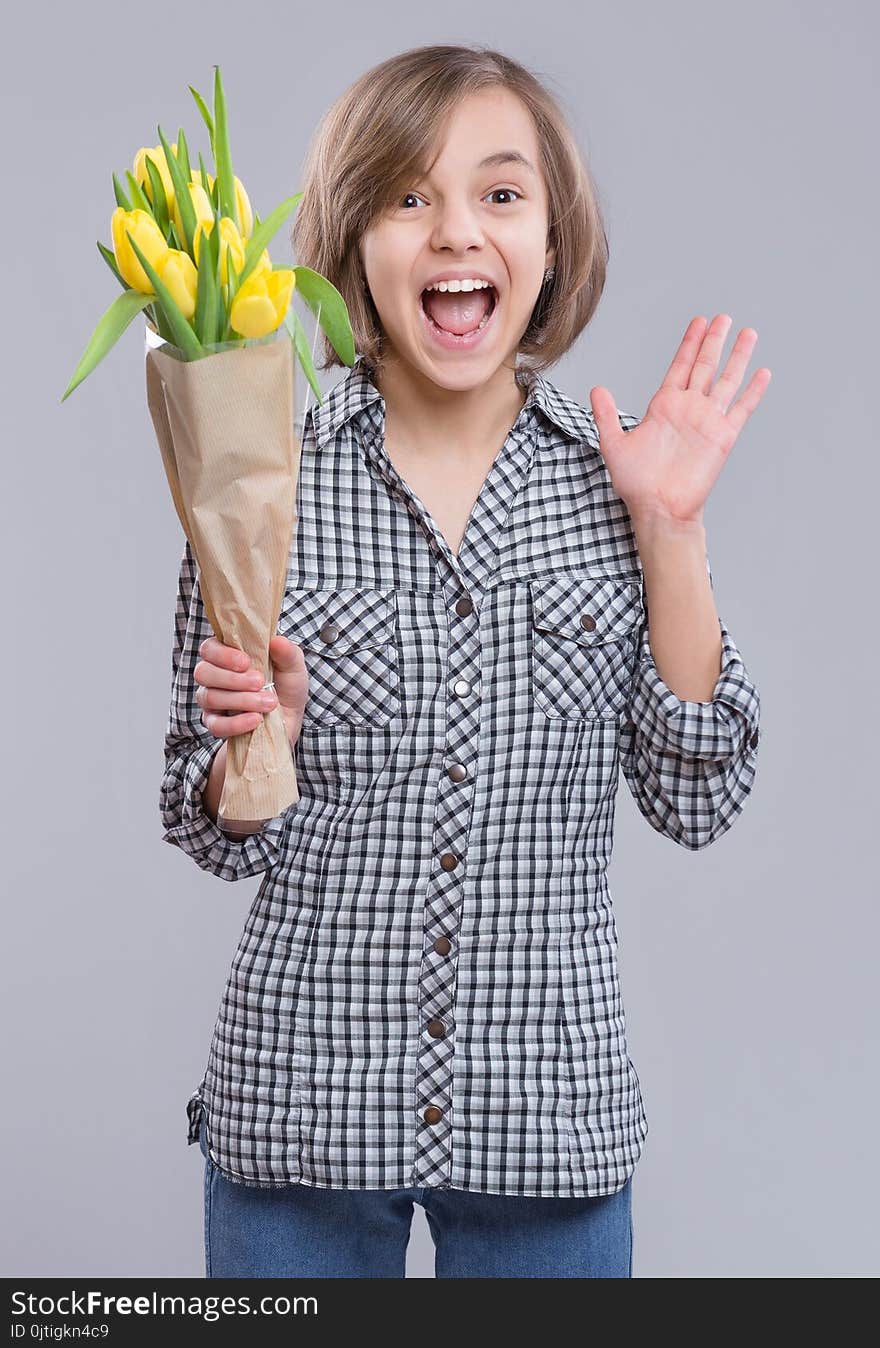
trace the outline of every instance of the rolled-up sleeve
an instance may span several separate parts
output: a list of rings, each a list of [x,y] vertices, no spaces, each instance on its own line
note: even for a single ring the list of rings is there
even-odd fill
[[[760,737],[760,697],[726,623],[719,618],[722,640],[721,668],[710,702],[685,701],[674,694],[660,676],[650,649],[647,620],[640,631],[638,659],[628,706],[621,724],[621,768],[638,808],[656,830],[693,851],[707,846],[729,829],[743,807],[753,785]]]
[[[183,850],[200,868],[229,881],[254,876],[270,868],[278,860],[287,811],[264,824],[262,830],[238,841],[228,837],[204,810],[203,795],[214,758],[224,741],[212,735],[201,721],[201,708],[195,698],[194,670],[200,659],[199,646],[212,632],[200,596],[196,560],[187,539],[181,564],[175,610],[172,658],[172,684],[170,710],[165,739],[165,767],[160,790],[160,817],[164,829],[163,840]]]

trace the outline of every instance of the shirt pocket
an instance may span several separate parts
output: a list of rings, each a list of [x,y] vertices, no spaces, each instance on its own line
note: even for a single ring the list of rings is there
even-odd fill
[[[610,720],[620,715],[628,702],[637,655],[639,631],[644,612],[639,579],[613,576],[574,577],[570,573],[533,578],[530,582],[532,617],[532,683],[536,704],[548,717],[581,720]]]
[[[283,600],[277,631],[303,649],[309,684],[302,728],[342,725],[373,727],[387,725],[401,708],[396,594],[394,590],[335,588],[318,590],[287,590]]]

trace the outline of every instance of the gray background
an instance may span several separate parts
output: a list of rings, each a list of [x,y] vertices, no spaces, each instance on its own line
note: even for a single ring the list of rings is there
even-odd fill
[[[157,803],[169,685],[172,612],[182,540],[145,405],[142,327],[138,324],[62,407],[59,400],[97,319],[119,291],[94,242],[110,243],[111,169],[123,174],[136,150],[184,127],[192,145],[209,148],[187,84],[211,96],[214,61],[220,63],[229,100],[234,161],[261,216],[296,189],[307,140],[322,110],[363,70],[396,51],[433,41],[487,41],[529,64],[561,97],[600,183],[613,255],[598,316],[551,379],[585,404],[592,384],[607,384],[623,410],[642,414],[693,314],[731,313],[734,331],[754,325],[760,338],[747,375],[766,363],[774,379],[718,480],[705,514],[717,602],[762,693],[764,736],[754,792],[730,834],[696,854],[653,833],[621,783],[612,874],[630,1052],[641,1077],[650,1130],[634,1181],[635,1277],[834,1277],[878,1274],[876,1131],[876,689],[877,437],[868,398],[877,378],[876,7],[855,3],[631,4],[523,7],[447,3],[436,20],[385,0],[338,15],[325,8],[255,3],[241,6],[152,6],[147,16],[87,0],[71,9],[14,8],[7,19],[1,104],[4,121],[3,523],[4,926],[3,1274],[203,1276],[202,1154],[185,1143],[185,1100],[200,1079],[227,970],[258,880],[224,884],[161,841]],[[433,1276],[431,1236],[417,1206],[408,1258],[411,1276]],[[280,233],[272,258],[293,261]]]

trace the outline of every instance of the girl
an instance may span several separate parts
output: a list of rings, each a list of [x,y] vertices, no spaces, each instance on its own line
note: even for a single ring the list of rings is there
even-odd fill
[[[287,590],[270,652],[277,696],[297,763],[301,800],[253,834],[234,837],[216,825],[228,737],[252,730],[272,700],[243,652],[219,644],[206,621],[189,547],[181,570],[162,810],[166,839],[226,881],[263,874],[227,979],[203,1080],[188,1102],[189,1136],[204,1152],[207,1276],[403,1277],[413,1202],[424,1205],[441,1277],[628,1277],[632,1269],[631,1182],[647,1131],[638,1075],[627,1051],[614,918],[607,880],[619,766],[647,822],[684,848],[704,848],[733,824],[754,783],[760,697],[714,604],[702,519],[706,497],[770,376],[761,369],[734,403],[757,333],[745,328],[713,386],[730,318],[693,319],[644,418],[618,413],[609,390],[593,387],[587,410],[540,373],[568,350],[597,309],[609,253],[592,180],[553,97],[523,66],[488,48],[437,46],[404,52],[365,74],[326,115],[313,142],[293,238],[299,260],[331,278],[347,300],[360,358],[305,422]]]

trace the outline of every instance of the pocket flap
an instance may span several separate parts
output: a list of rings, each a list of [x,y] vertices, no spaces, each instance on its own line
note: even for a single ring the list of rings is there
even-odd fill
[[[395,614],[395,594],[393,590],[351,589],[298,590],[285,592],[277,631],[304,649],[330,657],[346,655],[355,650],[379,646],[392,642]]]
[[[588,647],[619,639],[631,634],[640,622],[643,615],[639,580],[612,576],[598,577],[576,577],[569,574],[534,578],[530,582],[535,629],[556,633]]]

